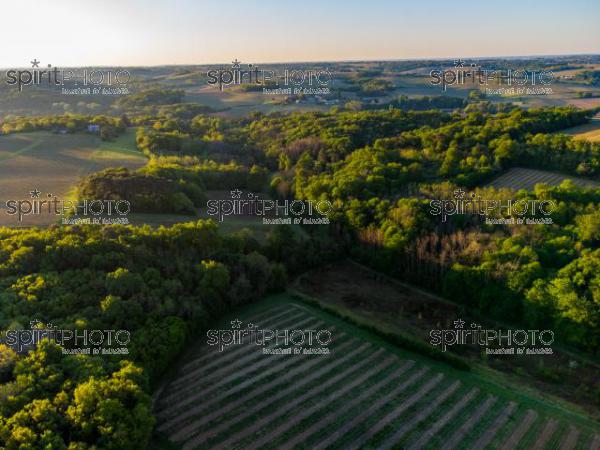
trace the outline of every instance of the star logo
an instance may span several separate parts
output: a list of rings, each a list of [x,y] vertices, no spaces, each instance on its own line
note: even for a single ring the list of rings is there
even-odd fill
[[[230,191],[232,199],[239,199],[241,197],[242,191],[241,191],[238,189]]]
[[[465,193],[462,189],[458,189],[454,191],[454,196],[456,199],[460,199],[464,198],[465,194]]]
[[[458,68],[460,68],[464,67],[465,63],[465,61],[461,59],[457,59],[459,60],[454,60],[454,66]]]
[[[465,323],[462,319],[457,319],[459,320],[454,321],[454,327],[462,329]]]
[[[39,198],[41,193],[36,187],[34,190],[30,191],[30,194],[31,198]]]
[[[241,327],[241,323],[242,323],[239,319],[235,319],[230,322],[233,329],[239,329]]]
[[[35,320],[30,321],[30,327],[31,329],[36,328],[37,328],[37,325],[41,323],[38,319],[33,319]]]
[[[241,62],[237,60],[237,58],[233,61],[232,62],[232,67],[235,68],[239,68]]]
[[[35,57],[33,61],[30,61],[32,66],[32,68],[36,68],[39,67],[40,60],[39,62]]]

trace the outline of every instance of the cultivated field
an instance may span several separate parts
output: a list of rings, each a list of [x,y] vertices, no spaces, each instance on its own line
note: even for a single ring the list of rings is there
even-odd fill
[[[324,313],[294,302],[284,295],[266,301],[263,308],[241,314],[242,328],[255,323],[260,329],[283,330],[331,330],[332,339],[329,355],[267,355],[254,343],[230,345],[221,352],[206,344],[206,337],[178,369],[170,382],[154,398],[158,431],[182,449],[336,449],[381,448],[481,449],[486,448],[518,449],[597,449],[600,438],[594,423],[507,389],[500,389],[493,383],[473,382],[471,374],[457,371],[437,362],[392,347],[364,332]],[[228,322],[221,329],[232,329]]]
[[[146,164],[146,159],[135,147],[135,133],[132,129],[112,142],[103,142],[96,136],[85,134],[71,134],[63,135],[46,132],[16,133],[0,137],[0,212],[0,225],[15,226],[47,225],[56,222],[56,215],[32,215],[25,217],[23,222],[19,223],[16,218],[5,213],[5,202],[10,199],[19,200],[30,200],[29,192],[35,189],[41,191],[40,200],[48,194],[53,194],[61,200],[65,199],[81,177],[93,172],[110,167],[119,167],[138,168]]]
[[[320,111],[324,112],[328,110],[330,106],[304,103],[281,104],[273,103],[285,96],[263,94],[262,92],[246,92],[234,89],[227,89],[222,92],[216,87],[200,84],[199,86],[185,87],[186,95],[186,101],[195,102],[212,107],[216,110],[221,110],[215,115],[227,117],[242,117],[252,112],[258,111],[267,114],[277,112]]]
[[[568,176],[557,173],[547,171],[521,168],[512,168],[492,181],[486,186],[497,188],[495,189],[507,188],[517,190],[523,189],[532,191],[536,184],[545,184],[553,186],[561,184],[565,180],[571,180],[575,185],[586,187],[599,187],[600,183],[582,178]]]

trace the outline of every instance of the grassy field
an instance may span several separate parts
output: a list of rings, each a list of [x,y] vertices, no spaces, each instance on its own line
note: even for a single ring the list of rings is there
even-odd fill
[[[236,215],[224,216],[221,222],[216,215],[208,215],[206,206],[198,209],[195,215],[161,214],[130,214],[130,223],[139,225],[146,224],[153,226],[168,226],[177,223],[210,219],[218,223],[220,230],[224,233],[232,233],[245,229],[250,231],[255,239],[262,243],[266,241],[269,232],[279,225],[263,224],[262,216],[252,215]],[[214,200],[231,200],[231,191],[225,190],[209,190],[205,192],[207,199]],[[301,238],[306,238],[307,235],[300,225],[292,224],[290,228]],[[265,194],[254,192],[253,195],[264,199],[268,197]],[[274,218],[274,216],[269,216],[269,218]]]
[[[223,222],[219,222],[214,216],[209,216],[204,212],[199,210],[197,215],[162,214],[156,213],[152,214],[140,213],[133,213],[128,216],[130,223],[136,225],[149,225],[153,227],[168,226],[180,223],[195,222],[201,219],[204,220],[211,219],[217,223],[221,231],[226,234],[233,233],[241,230],[246,229],[252,232],[252,236],[260,242],[265,243],[268,234],[276,225],[264,225],[259,217],[229,217],[225,218]],[[291,225],[296,232],[304,236],[305,234],[301,227],[297,225]]]
[[[251,342],[226,347],[223,351],[206,344],[206,336],[202,338],[174,370],[168,382],[157,391],[154,401],[158,431],[164,440],[173,443],[161,448],[204,449],[289,449],[426,448],[431,449],[496,448],[513,449],[548,448],[593,449],[600,441],[597,424],[578,412],[556,406],[549,401],[499,384],[482,374],[459,371],[439,362],[399,349],[363,330],[324,312],[297,301],[287,294],[281,294],[254,305],[224,320],[216,329],[231,330],[230,320],[241,319],[242,328],[253,324],[264,330],[330,330],[332,338],[327,355],[306,354],[266,355],[260,347]]]
[[[595,181],[582,178],[569,176],[547,171],[521,168],[512,168],[486,185],[497,189],[506,188],[517,190],[523,189],[532,191],[536,184],[545,184],[553,186],[561,184],[565,180],[571,180],[575,184],[579,186],[590,187],[599,187],[600,183]]]
[[[104,142],[97,136],[85,134],[71,134],[63,135],[46,132],[16,133],[0,137],[0,204],[4,207],[8,199],[23,200],[30,199],[30,191],[37,189],[42,192],[41,199],[50,193],[64,200],[82,176],[109,167],[118,167],[139,168],[147,162],[145,156],[138,151],[135,144],[135,130],[131,129],[112,142]],[[15,226],[47,225],[56,222],[56,217],[46,214],[27,216],[21,224],[15,217],[0,212],[0,225]]]

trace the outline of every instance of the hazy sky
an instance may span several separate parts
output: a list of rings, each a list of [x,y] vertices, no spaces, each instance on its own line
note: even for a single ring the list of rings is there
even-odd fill
[[[0,0],[0,28],[3,38],[0,48],[0,67],[27,66],[33,58],[58,66],[101,65],[139,65],[227,63],[236,58],[244,62],[302,61],[460,57],[582,53],[600,53],[600,0],[495,1],[485,0],[386,0],[299,0],[257,0],[253,1],[235,0],[27,0]]]

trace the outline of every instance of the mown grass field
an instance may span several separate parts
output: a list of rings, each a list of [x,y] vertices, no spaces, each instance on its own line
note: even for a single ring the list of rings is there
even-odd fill
[[[221,222],[216,214],[208,214],[208,207],[205,205],[196,210],[196,215],[167,214],[138,214],[134,213],[130,215],[130,222],[138,225],[147,224],[153,226],[169,226],[178,223],[201,220],[212,220],[216,222],[223,233],[227,234],[237,232],[245,229],[251,231],[253,237],[262,243],[266,242],[269,233],[278,225],[264,224],[262,216],[254,215],[225,215]],[[231,200],[231,190],[207,190],[205,193],[207,200]],[[307,234],[301,226],[296,224],[291,224],[291,228],[301,239],[308,238]],[[254,191],[255,198],[267,199],[268,195]],[[272,214],[264,217],[275,218]],[[244,196],[248,193],[244,191]]]
[[[30,198],[29,192],[34,189],[40,189],[42,198],[50,193],[64,200],[82,176],[110,167],[126,167],[134,169],[143,166],[146,162],[146,157],[137,150],[135,142],[135,129],[130,129],[113,142],[104,142],[97,136],[85,134],[71,134],[63,135],[46,132],[16,133],[0,137],[0,205],[4,206],[7,199],[25,200]],[[9,226],[19,226],[46,225],[56,222],[56,216],[45,215],[29,216],[20,224],[14,216],[9,216],[0,211],[0,225]]]
[[[489,183],[487,187],[493,187],[497,189],[505,188],[517,190],[524,189],[529,191],[533,190],[536,184],[545,184],[553,186],[561,184],[565,180],[571,180],[575,185],[586,187],[599,187],[600,183],[592,180],[564,175],[558,173],[540,170],[520,168],[512,168]]]
[[[334,449],[383,448],[477,449],[490,448],[515,449],[597,449],[600,444],[598,425],[581,413],[564,408],[488,380],[481,374],[458,371],[442,363],[399,349],[348,323],[282,294],[268,299],[227,318],[218,328],[231,330],[230,320],[241,319],[243,329],[251,323],[262,329],[298,329],[331,330],[330,355],[264,355],[260,346],[250,343],[228,346],[221,352],[206,343],[206,335],[200,338],[154,398],[159,437],[173,444],[168,448],[197,449]]]

